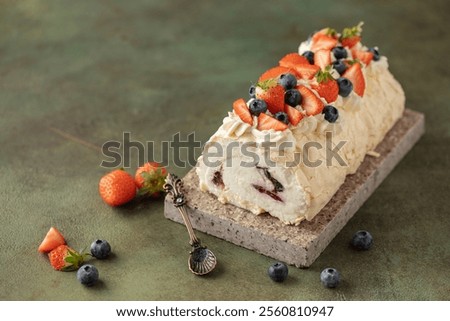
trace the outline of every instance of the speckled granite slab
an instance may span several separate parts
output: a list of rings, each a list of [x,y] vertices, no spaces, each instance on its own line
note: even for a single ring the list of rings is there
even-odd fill
[[[225,205],[219,202],[214,195],[200,191],[198,187],[198,179],[194,169],[183,178],[184,190],[193,227],[196,229],[273,258],[298,267],[309,267],[331,241],[374,191],[397,164],[414,145],[424,133],[425,127],[423,114],[406,109],[403,116],[388,133],[385,138],[374,150],[380,154],[380,157],[367,156],[356,173],[348,176],[346,180],[339,190],[317,216],[311,222],[305,221],[298,226],[288,226],[267,214],[257,216],[245,210],[229,204]],[[182,224],[182,218],[178,211],[172,204],[172,199],[168,195],[165,201],[165,217]]]

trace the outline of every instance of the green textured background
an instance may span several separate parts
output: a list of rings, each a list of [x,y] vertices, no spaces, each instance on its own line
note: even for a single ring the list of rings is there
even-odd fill
[[[450,69],[448,64],[450,3],[446,1],[235,1],[179,1],[0,1],[0,254],[0,300],[450,300],[449,145],[450,141],[449,110]],[[102,203],[97,191],[98,180],[107,171],[99,166],[103,158],[99,147],[108,140],[121,140],[122,132],[130,132],[133,140],[162,142],[179,131],[184,135],[193,132],[204,143],[220,124],[234,99],[246,96],[250,83],[286,53],[296,51],[298,44],[313,31],[329,25],[340,29],[365,20],[364,44],[378,46],[389,59],[391,70],[404,87],[409,108],[425,113],[428,131],[414,149],[410,152],[309,269],[291,268],[288,280],[282,284],[274,284],[265,274],[271,259],[210,236],[199,235],[218,257],[220,264],[214,274],[203,278],[192,275],[187,269],[187,234],[185,228],[163,218],[163,201],[147,201],[116,209]],[[37,253],[37,246],[51,225],[58,226],[73,247],[81,248],[97,238],[109,239],[115,255],[108,261],[92,261],[99,269],[102,282],[92,289],[78,284],[74,273],[53,272],[45,255]],[[375,246],[370,252],[360,253],[348,249],[348,241],[357,229],[368,229],[375,236]],[[343,277],[343,284],[336,290],[324,289],[319,282],[319,272],[328,265],[339,269]],[[189,169],[169,165],[169,170],[183,176]],[[130,173],[137,167],[137,155],[133,152]],[[162,156],[158,147],[156,160]]]

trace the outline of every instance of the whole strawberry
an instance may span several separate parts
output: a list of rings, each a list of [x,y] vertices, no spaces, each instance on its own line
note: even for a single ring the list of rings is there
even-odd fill
[[[155,197],[159,196],[159,192],[163,191],[163,186],[165,183],[165,179],[167,175],[167,170],[158,163],[154,162],[148,162],[138,168],[135,174],[135,183],[139,190],[138,193],[140,195],[150,195]]]
[[[123,170],[115,170],[102,177],[99,183],[99,191],[100,195],[105,202],[109,205],[114,206],[119,206],[129,202],[136,196],[136,186],[133,177],[129,174]]]
[[[84,256],[80,254],[76,251],[66,245],[61,245],[50,251],[48,255],[50,263],[55,270],[60,271],[71,271],[76,270],[83,264],[84,260]]]

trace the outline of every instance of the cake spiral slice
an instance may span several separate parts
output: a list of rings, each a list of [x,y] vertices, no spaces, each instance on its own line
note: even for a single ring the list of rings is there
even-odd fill
[[[267,212],[287,224],[299,224],[303,219],[312,220],[332,197],[343,183],[347,175],[355,173],[367,153],[371,152],[383,139],[385,135],[401,116],[404,110],[405,98],[402,88],[389,71],[387,58],[380,55],[377,48],[368,48],[361,43],[361,24],[338,33],[329,27],[315,33],[306,41],[300,44],[298,53],[290,53],[281,58],[278,65],[264,72],[251,88],[249,100],[239,99],[234,102],[232,111],[224,118],[223,123],[207,142],[199,159],[196,170],[202,191],[215,194],[220,202],[233,204],[256,214]]]

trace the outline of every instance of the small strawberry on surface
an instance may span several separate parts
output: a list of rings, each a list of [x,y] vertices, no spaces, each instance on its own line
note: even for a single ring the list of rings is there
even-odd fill
[[[119,206],[127,203],[131,201],[136,195],[136,184],[134,178],[129,174],[123,170],[119,169],[111,172],[102,177],[99,183],[99,192],[101,196],[105,203],[112,206]]]
[[[48,255],[51,266],[58,271],[73,271],[78,269],[83,263],[86,255],[85,254],[81,254],[66,245],[61,245],[49,252]]]
[[[52,250],[61,245],[67,244],[66,243],[65,239],[63,236],[55,227],[51,227],[49,231],[47,233],[44,239],[40,245],[38,249],[39,252],[44,253],[50,252]]]
[[[165,179],[167,175],[167,171],[166,168],[161,166],[161,164],[154,162],[148,162],[136,169],[135,178],[135,182],[138,189],[138,194],[141,196],[146,195],[155,196],[159,196],[163,189],[165,183]]]

